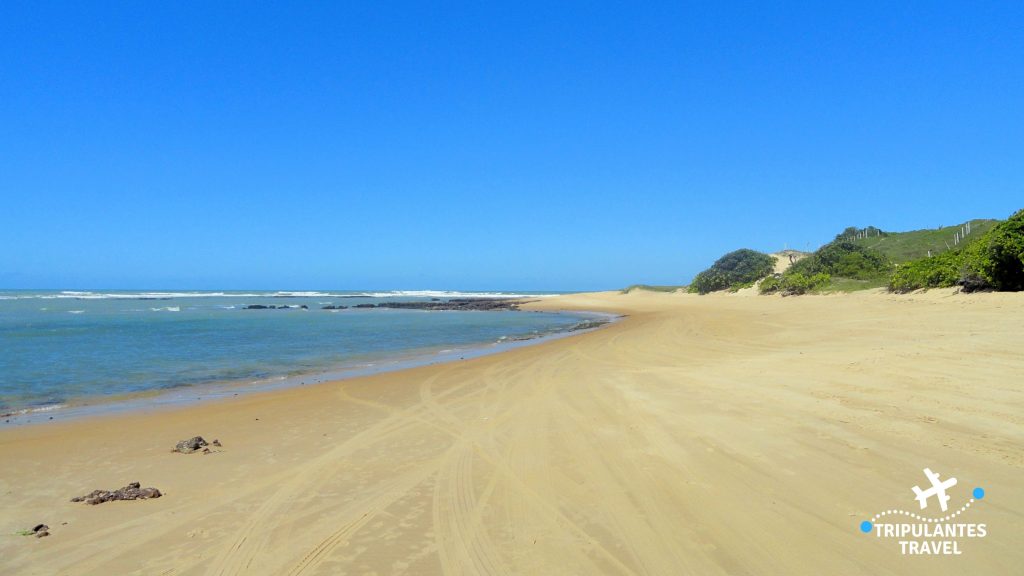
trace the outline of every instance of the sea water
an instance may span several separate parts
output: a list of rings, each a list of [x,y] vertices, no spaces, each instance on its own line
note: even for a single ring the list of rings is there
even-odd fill
[[[527,294],[427,292],[284,292],[0,291],[0,415],[34,412],[106,399],[222,383],[255,383],[377,365],[398,358],[422,358],[507,341],[516,341],[570,330],[581,322],[581,315],[517,311],[434,311],[351,307],[356,304],[473,297],[532,296]],[[285,309],[245,309],[249,305],[290,306]],[[324,310],[325,306],[349,306],[343,310]]]

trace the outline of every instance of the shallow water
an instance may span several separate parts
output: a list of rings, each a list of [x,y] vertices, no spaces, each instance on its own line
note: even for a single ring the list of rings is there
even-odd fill
[[[244,383],[296,375],[331,372],[419,354],[552,334],[569,329],[581,321],[580,315],[533,312],[428,311],[389,309],[322,310],[322,306],[419,300],[466,296],[454,293],[276,292],[52,292],[0,291],[0,412],[35,410],[72,403],[212,383]],[[255,304],[291,307],[287,309],[248,310],[243,307]]]

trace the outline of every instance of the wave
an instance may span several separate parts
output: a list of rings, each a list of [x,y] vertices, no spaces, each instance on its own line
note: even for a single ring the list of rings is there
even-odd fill
[[[0,300],[45,299],[102,300],[106,299],[163,300],[182,298],[318,298],[356,297],[375,298],[400,297],[453,298],[502,298],[551,297],[557,294],[530,294],[507,292],[471,292],[440,290],[409,290],[349,292],[296,291],[234,292],[212,291],[192,291],[170,292],[145,291],[135,292],[101,292],[68,290],[55,293],[36,293],[0,295]]]
[[[176,312],[180,312],[180,307],[176,306],[167,306],[169,307],[158,308],[160,307],[154,308],[150,308],[150,310],[156,312],[161,311]]]
[[[47,412],[57,410],[65,407],[67,405],[63,403],[54,403],[44,405],[18,409],[0,414],[0,417],[18,416],[35,413]]]
[[[68,313],[75,314],[81,314],[85,312],[85,310],[69,310]]]
[[[376,292],[368,292],[357,294],[361,296],[378,298],[385,297],[428,297],[451,298],[514,298],[537,297],[551,297],[558,294],[530,294],[503,292],[470,292],[452,291],[420,290],[396,290],[398,291]]]
[[[164,300],[176,298],[236,297],[265,297],[273,294],[257,293],[194,292],[100,292],[78,291],[63,291],[58,293],[35,293],[0,296],[1,300],[40,299],[46,300],[55,299],[94,300],[113,299],[136,300]]]

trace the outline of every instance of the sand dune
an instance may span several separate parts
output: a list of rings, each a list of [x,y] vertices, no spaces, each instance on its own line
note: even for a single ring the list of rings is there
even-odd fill
[[[612,327],[487,357],[183,408],[5,430],[1,433],[0,574],[198,575],[443,574],[1010,574],[1024,566],[1024,491],[1024,297],[1004,294],[958,295],[942,292],[898,297],[875,294],[788,298],[648,293],[577,295],[546,300],[534,307],[616,311],[630,315]],[[982,484],[989,494],[964,519],[988,524],[988,537],[962,542],[962,556],[902,557],[895,542],[859,533],[858,523],[882,510],[908,505],[925,466],[959,478],[963,489]],[[163,499],[85,506],[67,500],[96,488],[114,488],[135,480],[164,490]],[[176,441],[196,434],[223,441],[224,451],[208,455],[169,453]],[[53,533],[45,539],[9,535],[42,521]]]

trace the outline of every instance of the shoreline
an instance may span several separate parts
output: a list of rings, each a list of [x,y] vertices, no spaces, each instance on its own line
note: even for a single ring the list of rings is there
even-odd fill
[[[170,410],[199,403],[222,400],[243,395],[341,381],[356,378],[490,355],[521,347],[588,332],[618,321],[622,317],[614,314],[581,310],[535,310],[578,317],[580,322],[567,328],[528,337],[504,338],[494,342],[483,342],[462,346],[439,345],[427,348],[407,350],[372,358],[343,363],[329,369],[268,376],[254,380],[247,378],[236,380],[207,382],[107,396],[99,395],[72,399],[66,402],[28,407],[18,407],[0,415],[0,435],[6,429],[23,426],[48,424],[57,421],[69,421],[137,411]],[[503,306],[513,305],[516,311],[520,305],[538,302],[538,300],[493,298]],[[419,308],[432,304],[428,302],[397,306],[385,305],[380,308],[408,307]],[[577,328],[590,320],[600,321],[598,326]],[[450,309],[440,308],[432,312],[444,312]],[[281,299],[293,296],[274,296]]]
[[[787,298],[645,293],[592,293],[562,297],[530,306],[619,313],[627,316],[602,329],[466,360],[156,410],[9,429],[0,434],[0,492],[0,572],[31,574],[505,574],[913,574],[1008,573],[1024,559],[1017,537],[1024,529],[1022,389],[1024,298],[1015,294],[834,295]],[[857,525],[882,510],[908,506],[925,467],[959,479],[952,507],[974,486],[985,486],[986,498],[971,509],[969,521],[988,524],[988,537],[961,541],[962,556],[902,558],[896,543],[862,533]],[[111,490],[135,481],[164,493],[160,499],[87,505],[67,500],[96,489]],[[209,454],[170,454],[176,442],[197,435],[223,444]],[[13,535],[42,522],[51,534],[41,539]]]

